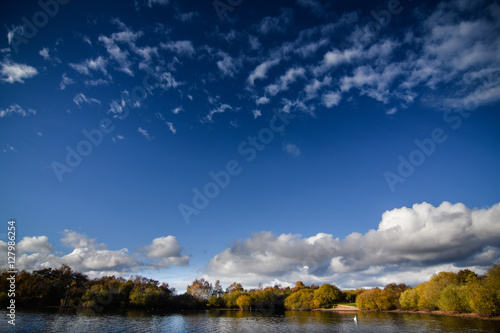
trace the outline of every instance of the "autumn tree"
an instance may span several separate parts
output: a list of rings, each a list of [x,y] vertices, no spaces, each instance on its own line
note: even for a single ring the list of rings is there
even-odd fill
[[[248,309],[252,306],[252,301],[251,297],[245,294],[241,294],[236,300],[236,304],[241,310]]]
[[[284,301],[284,306],[289,309],[306,310],[314,309],[319,307],[319,302],[314,299],[314,290],[309,288],[305,288],[293,293],[287,297]]]
[[[356,306],[361,309],[385,310],[389,310],[395,307],[394,303],[395,299],[391,293],[385,290],[382,290],[378,288],[373,289],[365,291],[359,295],[356,300]]]
[[[330,308],[341,299],[341,292],[336,286],[328,284],[324,284],[314,291],[314,298],[318,303],[318,307],[325,308]]]
[[[199,279],[201,280],[196,279],[192,284],[187,287],[187,293],[192,295],[197,298],[203,300],[208,300],[210,296],[211,296],[213,291],[212,284],[207,281],[203,278]]]
[[[305,289],[306,287],[302,281],[297,281],[294,288],[291,289],[292,292],[295,292],[302,289]]]

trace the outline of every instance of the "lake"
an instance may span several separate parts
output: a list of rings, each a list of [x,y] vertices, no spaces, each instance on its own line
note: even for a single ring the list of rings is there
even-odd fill
[[[304,312],[288,311],[272,315],[263,315],[259,312],[225,311],[205,311],[177,314],[156,314],[143,311],[124,311],[120,313],[108,314],[95,313],[91,310],[82,310],[66,312],[55,311],[17,311],[16,316],[16,326],[7,325],[6,320],[2,324],[0,330],[4,332],[69,332],[73,333],[82,332],[211,332],[287,332],[396,332],[500,332],[500,321],[476,320],[453,317],[418,314],[372,313],[359,313],[357,322],[353,321],[354,313],[308,311]],[[7,318],[6,312],[2,311],[3,318]]]

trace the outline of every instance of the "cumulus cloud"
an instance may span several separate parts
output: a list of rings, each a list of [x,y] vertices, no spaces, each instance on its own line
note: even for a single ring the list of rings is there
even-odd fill
[[[30,253],[37,252],[48,253],[52,252],[52,247],[48,240],[47,236],[36,236],[32,237],[24,237],[17,245],[17,250],[21,253]]]
[[[470,209],[461,203],[453,204],[444,201],[439,207],[426,203],[416,204],[411,207],[398,208],[384,212],[377,229],[370,230],[364,234],[352,233],[343,239],[335,238],[332,234],[321,233],[305,238],[300,235],[286,234],[276,236],[269,232],[256,233],[243,241],[237,241],[227,249],[215,256],[206,267],[207,276],[218,276],[229,282],[238,279],[252,285],[275,279],[292,284],[298,279],[312,283],[334,282],[344,288],[383,285],[390,282],[420,283],[434,273],[441,270],[458,270],[467,267],[483,272],[492,263],[500,259],[500,203],[490,208],[478,209]]]
[[[24,83],[24,79],[28,79],[33,77],[39,73],[34,67],[24,64],[15,63],[11,61],[7,60],[5,61],[1,61],[0,64],[1,68],[0,73],[3,77],[1,78],[4,82],[13,83],[17,82],[20,83]]]
[[[61,242],[72,250],[66,254],[52,252],[52,247],[47,236],[24,237],[17,246],[16,268],[31,271],[50,267],[55,269],[63,264],[69,265],[73,270],[94,276],[117,274],[126,275],[152,268],[164,268],[172,266],[180,266],[189,264],[189,255],[182,254],[182,249],[174,236],[161,237],[154,239],[150,245],[146,246],[145,250],[131,255],[126,247],[119,250],[109,250],[105,244],[99,243],[85,235],[71,230],[64,230]],[[6,256],[7,242],[0,241],[0,252]]]
[[[187,265],[189,261],[189,255],[181,255],[182,248],[174,236],[169,235],[165,237],[160,237],[153,239],[152,243],[144,248],[146,252],[146,256],[149,258],[162,259],[159,263],[160,267],[167,267],[173,265],[181,266],[182,265]]]

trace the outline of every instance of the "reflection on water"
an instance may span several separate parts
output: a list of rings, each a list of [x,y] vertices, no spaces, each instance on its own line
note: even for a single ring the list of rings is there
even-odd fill
[[[357,322],[353,321],[355,313],[350,312],[290,311],[272,315],[264,315],[259,312],[239,311],[206,311],[176,314],[149,313],[145,311],[123,311],[110,314],[98,314],[89,309],[69,312],[48,311],[16,312],[16,327],[8,331],[17,332],[160,332],[284,332],[288,333],[299,332],[440,332],[500,332],[500,322],[465,319],[456,317],[438,316],[418,314],[373,313],[357,313]],[[4,317],[6,312],[2,311]]]

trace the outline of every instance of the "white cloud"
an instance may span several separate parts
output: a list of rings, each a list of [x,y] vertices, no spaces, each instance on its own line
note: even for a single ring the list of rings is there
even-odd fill
[[[101,249],[105,249],[107,247],[101,243],[96,245],[96,239],[89,239],[86,235],[78,233],[74,231],[65,229],[63,233],[64,235],[61,242],[68,247],[76,249],[79,248]]]
[[[149,134],[148,131],[140,127],[139,127],[137,131],[143,135],[143,136],[149,140],[152,140],[152,138]]]
[[[220,104],[217,108],[210,110],[208,115],[204,118],[205,121],[212,122],[213,116],[213,115],[217,113],[223,113],[227,110],[233,110],[233,109],[230,105],[226,104]]]
[[[117,114],[121,114],[123,111],[123,106],[124,108],[126,104],[124,100],[121,101],[121,103],[118,102],[114,100],[109,104],[110,108],[108,112],[109,113]]]
[[[24,34],[24,26],[22,25],[18,25],[20,26],[12,26],[12,28],[11,29],[7,29],[8,31],[7,35],[8,41],[9,46],[17,35],[18,38]]]
[[[62,77],[60,84],[60,88],[61,90],[65,90],[65,88],[69,85],[71,85],[75,83],[76,82],[72,79],[68,77],[67,76],[65,72],[64,74],[63,72]]]
[[[118,135],[114,137],[112,137],[112,142],[115,143],[119,141],[124,140],[124,136],[122,135]]]
[[[332,91],[324,94],[323,93],[322,100],[323,105],[329,108],[330,108],[339,104],[341,99],[341,94],[338,92],[336,92]]]
[[[100,56],[95,59],[88,59],[80,63],[69,63],[70,67],[71,67],[81,74],[87,75],[91,75],[91,70],[94,71],[101,71],[104,75],[108,76],[108,73],[106,69],[107,63],[107,61],[102,57]]]
[[[176,130],[172,122],[166,122],[167,125],[170,131],[174,134],[176,133]]]
[[[264,35],[272,32],[283,33],[285,32],[291,22],[293,18],[293,10],[286,8],[282,8],[280,16],[274,17],[270,17],[270,16],[263,18],[261,22],[258,27],[259,32]]]
[[[252,72],[249,76],[247,80],[249,84],[253,86],[256,79],[266,79],[268,70],[278,64],[281,61],[278,59],[272,59],[274,60],[269,60],[257,66]]]
[[[308,100],[316,98],[318,95],[318,91],[322,89],[323,87],[330,86],[332,82],[332,81],[331,77],[327,76],[325,76],[322,81],[319,81],[315,78],[308,84],[305,86],[304,90],[306,94],[306,98],[304,99]]]
[[[16,268],[31,271],[50,267],[55,268],[65,264],[69,265],[73,270],[94,276],[117,274],[125,276],[147,269],[158,268],[165,268],[175,265],[179,266],[188,265],[190,256],[182,253],[182,249],[174,236],[155,238],[151,244],[145,247],[146,254],[129,254],[128,249],[124,248],[120,250],[108,250],[106,244],[96,243],[96,239],[92,239],[83,234],[68,230],[64,230],[61,242],[70,248],[71,252],[67,254],[52,253],[52,246],[46,236],[24,237],[17,245]],[[7,243],[0,240],[0,254],[7,256]],[[5,262],[1,268],[6,268]]]
[[[257,50],[261,48],[261,44],[257,36],[249,35],[248,38],[249,45],[252,50]]]
[[[240,65],[239,61],[235,59],[225,52],[219,50],[218,55],[223,58],[222,59],[217,61],[217,65],[225,77],[226,76],[233,77],[237,72]]]
[[[256,105],[261,105],[266,104],[270,102],[270,99],[268,97],[264,96],[261,97],[256,100]]]
[[[197,12],[195,11],[193,12],[181,13],[177,13],[175,17],[180,21],[183,22],[190,22],[192,21],[197,17],[201,15]]]
[[[43,49],[39,51],[39,53],[44,59],[45,60],[50,60],[49,49],[47,48],[43,48]]]
[[[177,107],[173,109],[172,108],[172,113],[177,114],[182,111],[183,111],[183,107],[182,106],[178,106],[180,107]]]
[[[274,96],[280,92],[288,90],[288,85],[294,82],[299,78],[305,78],[305,69],[301,67],[296,67],[290,69],[276,81],[276,83],[266,86],[266,90],[270,95]]]
[[[90,104],[95,103],[100,105],[101,103],[100,101],[94,98],[90,98],[86,97],[83,93],[80,93],[76,95],[73,100],[76,105],[80,107],[82,103]]]
[[[100,105],[101,103],[100,101],[94,98],[88,98],[82,93],[78,93],[73,99],[74,103],[78,106],[82,106],[80,105],[84,103],[90,104],[95,103]]]
[[[305,239],[299,235],[287,234],[275,236],[269,232],[256,233],[244,241],[238,241],[212,259],[206,267],[207,276],[218,276],[223,282],[240,281],[255,286],[260,282],[276,279],[289,283],[301,280],[307,283],[322,283],[332,281],[345,288],[365,286],[381,286],[391,282],[419,283],[429,278],[433,273],[443,270],[459,270],[467,267],[482,272],[492,263],[500,259],[500,249],[498,245],[500,241],[500,203],[488,208],[470,210],[461,203],[455,204],[444,202],[437,208],[427,203],[416,204],[411,207],[398,208],[384,212],[377,230],[370,230],[364,234],[353,232],[341,240],[323,232]]]
[[[35,115],[36,115],[36,110],[29,108],[26,110],[17,104],[13,104],[8,107],[9,108],[4,109],[0,109],[0,118],[2,118],[15,114],[19,115],[23,117],[29,116],[30,114]]]
[[[299,148],[294,144],[290,143],[287,143],[283,144],[283,151],[290,155],[294,156],[292,157],[297,157],[301,155],[301,152]]]
[[[103,36],[99,36],[98,40],[102,42],[105,46],[110,57],[116,61],[119,65],[119,70],[131,76],[135,76],[133,72],[130,68],[132,64],[128,59],[129,51],[123,50],[116,44],[114,39]]]
[[[295,100],[290,100],[286,98],[282,99],[283,106],[282,111],[288,113],[290,113],[296,111],[302,111],[307,113],[314,114],[315,109],[315,105],[309,105],[309,106],[305,104],[304,100],[299,99],[299,98]]]
[[[17,250],[21,253],[30,253],[37,252],[48,253],[52,252],[52,247],[48,240],[47,236],[36,236],[32,237],[24,237],[17,245]]]
[[[297,48],[294,49],[294,53],[299,54],[302,58],[306,58],[315,54],[318,49],[323,46],[328,44],[329,40],[325,38],[318,41],[311,42],[306,44],[302,44]]]
[[[324,72],[332,68],[332,67],[336,67],[341,65],[350,63],[353,61],[362,57],[362,51],[357,49],[347,49],[343,51],[336,49],[333,50],[328,52],[324,55],[323,60],[320,66],[319,66],[314,69],[315,73],[319,74]]]
[[[256,119],[260,116],[262,115],[261,111],[256,109],[252,111],[252,113],[254,117],[254,119]]]
[[[399,110],[395,107],[391,107],[393,108],[388,109],[386,112],[387,115],[391,115],[396,113]]]
[[[15,63],[7,60],[0,62],[1,67],[0,73],[4,82],[13,83],[17,82],[24,83],[23,79],[28,79],[33,77],[39,73],[34,67],[25,64],[21,64]]]
[[[82,38],[84,42],[85,42],[91,46],[92,46],[92,43],[88,36],[83,36]]]
[[[341,91],[344,92],[348,91],[354,87],[361,90],[361,94],[369,96],[381,102],[387,103],[393,92],[389,89],[397,77],[404,74],[404,70],[401,63],[392,63],[386,66],[381,66],[374,69],[373,67],[369,65],[357,67],[352,76],[345,76],[341,78]]]
[[[146,256],[152,258],[160,258],[174,256],[180,256],[181,248],[177,241],[175,237],[171,236],[161,237],[153,239],[152,243],[144,248],[147,252]]]
[[[191,41],[185,40],[181,40],[183,41],[171,41],[167,43],[161,43],[160,46],[162,48],[174,52],[179,55],[185,55],[190,57],[194,55],[195,54],[195,50]]]
[[[103,79],[98,79],[94,80],[85,80],[84,83],[85,85],[90,86],[96,86],[105,85],[109,84],[109,82]]]
[[[8,144],[3,144],[2,152],[5,153],[10,151],[15,152],[17,152],[17,150],[12,146]],[[1,246],[1,242],[0,244]]]
[[[161,82],[159,85],[162,89],[167,90],[171,88],[175,88],[185,83],[176,81],[175,77],[169,72],[165,72],[160,75],[159,78]]]

